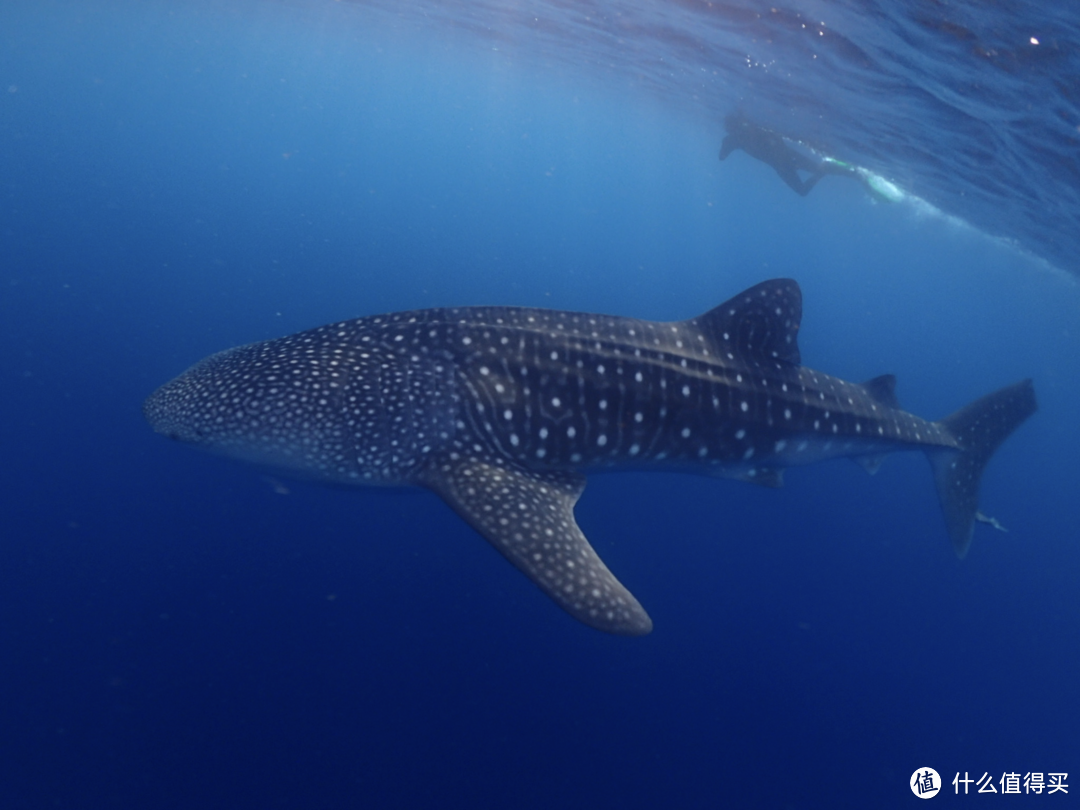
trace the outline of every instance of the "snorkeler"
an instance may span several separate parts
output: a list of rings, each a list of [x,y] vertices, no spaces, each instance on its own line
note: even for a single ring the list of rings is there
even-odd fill
[[[806,196],[818,181],[827,174],[837,174],[857,177],[854,169],[846,164],[830,159],[820,160],[799,152],[787,145],[781,135],[751,122],[740,114],[731,114],[724,119],[728,135],[724,138],[718,157],[722,162],[734,150],[741,149],[751,156],[773,167],[784,182],[801,196]],[[808,173],[809,177],[802,178],[798,172]]]

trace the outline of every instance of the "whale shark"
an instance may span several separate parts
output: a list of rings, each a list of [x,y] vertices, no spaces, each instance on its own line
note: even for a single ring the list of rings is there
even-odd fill
[[[920,450],[930,461],[949,539],[961,558],[972,541],[981,473],[1000,443],[1037,409],[1032,382],[1026,379],[990,394],[937,422],[901,410],[892,374],[854,384],[802,366],[797,338],[802,314],[802,291],[793,279],[775,279],[760,283],[698,317],[672,323],[531,308],[489,306],[417,310],[349,320],[212,354],[157,390],[144,402],[144,416],[159,434],[215,452],[333,484],[421,486],[437,494],[568,614],[595,629],[622,635],[647,635],[653,622],[637,600],[600,559],[575,521],[574,509],[590,473],[629,469],[695,472],[773,487],[781,486],[784,469],[841,456],[851,457],[873,473],[890,452]]]

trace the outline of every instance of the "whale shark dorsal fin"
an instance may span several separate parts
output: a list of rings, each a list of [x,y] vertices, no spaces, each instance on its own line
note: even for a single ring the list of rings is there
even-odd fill
[[[897,409],[901,407],[895,392],[896,378],[893,374],[885,374],[863,382],[862,386],[875,401],[891,408]]]
[[[579,621],[606,632],[624,635],[644,635],[651,631],[653,623],[639,603],[606,567],[577,525],[572,510],[585,486],[585,476],[571,472],[539,472],[522,469],[496,458],[437,458],[420,480],[442,498],[561,607]]]
[[[877,403],[893,409],[900,409],[900,404],[895,392],[896,378],[893,374],[885,374],[863,382],[862,387],[871,398]],[[872,453],[853,457],[851,458],[871,475],[877,474],[888,453]]]
[[[755,364],[776,363],[799,365],[801,361],[797,340],[802,311],[802,296],[798,283],[790,279],[774,279],[754,286],[706,313],[685,323],[700,330],[706,340],[720,356],[730,355],[728,359],[736,359]]]

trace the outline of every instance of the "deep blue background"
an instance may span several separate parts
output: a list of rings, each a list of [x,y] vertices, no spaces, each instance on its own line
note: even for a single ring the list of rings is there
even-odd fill
[[[1076,423],[1079,290],[1064,274],[917,205],[875,205],[858,185],[828,177],[804,200],[743,154],[716,162],[721,122],[695,119],[603,76],[540,69],[509,54],[333,3],[45,2],[0,7],[0,590],[0,803],[15,808],[523,807],[902,807],[917,802],[905,785],[916,766],[973,773],[1079,771],[1080,625]],[[759,279],[795,276],[805,292],[802,353],[806,364],[852,380],[896,372],[905,408],[935,418],[1020,377],[1034,376],[1041,411],[1001,449],[984,478],[982,507],[1012,530],[1004,535],[979,526],[970,557],[959,563],[950,551],[925,460],[897,455],[873,478],[846,461],[792,471],[780,492],[691,476],[630,474],[594,477],[576,513],[592,544],[652,614],[657,630],[645,639],[610,638],[570,621],[431,494],[333,490],[279,479],[163,441],[141,421],[140,402],[156,386],[209,352],[343,318],[397,309],[487,303],[545,306],[667,319],[694,316]],[[1071,796],[935,798],[936,802],[1067,807]]]

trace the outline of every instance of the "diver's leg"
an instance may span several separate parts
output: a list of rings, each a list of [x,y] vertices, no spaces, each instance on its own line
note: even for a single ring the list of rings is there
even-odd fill
[[[803,196],[807,195],[817,183],[825,174],[824,172],[816,171],[807,178],[803,183],[804,193],[803,191]]]
[[[815,173],[820,171],[822,167],[822,161],[796,151],[790,149],[789,160],[795,169],[809,173]]]
[[[790,166],[785,165],[781,167],[776,168],[777,173],[786,184],[801,196],[806,196],[820,177],[820,175],[813,176],[804,182],[796,170]]]

